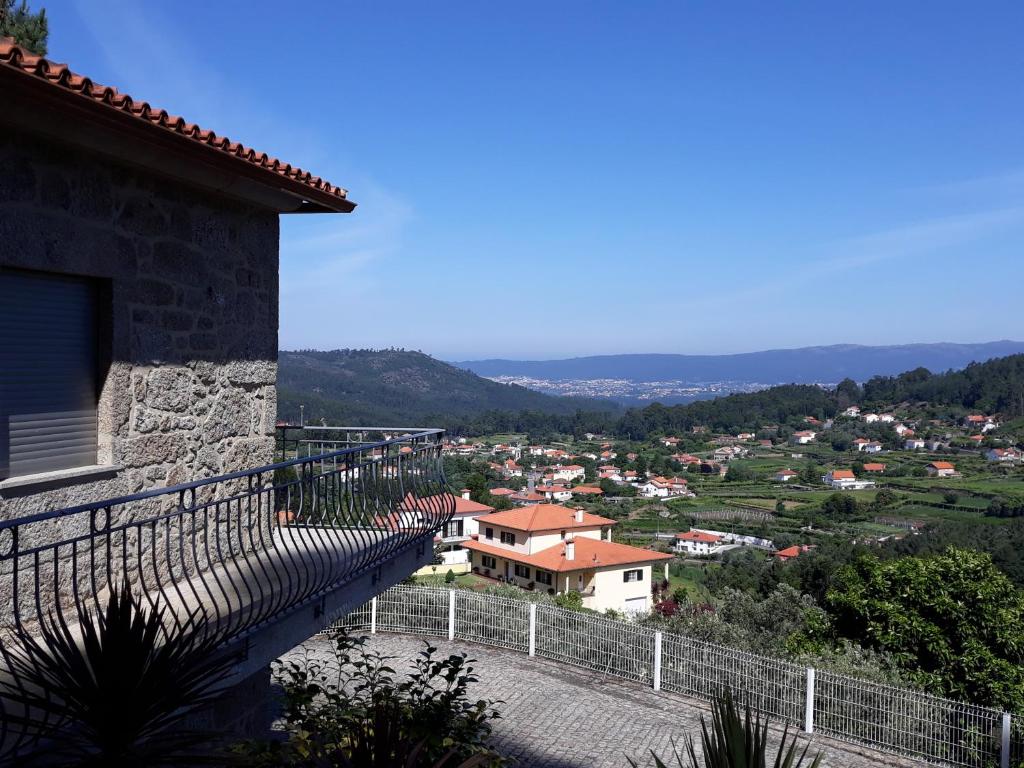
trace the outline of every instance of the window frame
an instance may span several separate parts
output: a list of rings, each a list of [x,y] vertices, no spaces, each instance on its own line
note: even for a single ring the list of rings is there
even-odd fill
[[[643,568],[637,569],[629,569],[623,571],[623,583],[639,583],[643,581]],[[635,574],[636,578],[629,578]]]

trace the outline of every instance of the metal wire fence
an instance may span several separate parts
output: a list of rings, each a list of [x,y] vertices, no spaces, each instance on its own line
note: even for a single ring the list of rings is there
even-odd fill
[[[801,722],[805,716],[807,681],[807,668],[766,657],[760,656],[674,634],[664,634],[662,642],[661,686],[666,689],[709,700],[728,688],[738,701],[758,711],[778,717],[790,722]]]
[[[741,702],[762,713],[810,731],[939,764],[977,768],[1020,766],[1024,760],[1024,718],[1012,718],[999,710],[940,698],[913,690],[884,685],[798,665],[620,621],[553,606],[459,590],[397,585],[347,615],[340,623],[355,629],[432,635],[468,640],[519,651],[707,700],[727,689]]]

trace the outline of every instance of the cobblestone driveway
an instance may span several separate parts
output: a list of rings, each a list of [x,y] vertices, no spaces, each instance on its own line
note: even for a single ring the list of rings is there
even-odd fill
[[[504,755],[516,758],[519,766],[533,768],[628,768],[626,756],[636,757],[642,766],[654,766],[649,757],[651,747],[664,758],[671,755],[671,738],[681,744],[685,733],[698,733],[701,703],[678,695],[654,691],[641,685],[509,651],[460,641],[450,642],[429,638],[443,653],[466,652],[477,661],[475,669],[480,679],[470,691],[474,697],[504,700],[499,709],[503,717],[494,722],[492,746]],[[911,766],[919,768],[923,763],[898,758],[815,736],[812,751],[817,748],[825,750],[824,767]],[[370,639],[368,648],[409,660],[423,647],[424,638],[403,635],[379,634]],[[327,638],[315,638],[291,653],[331,651]]]

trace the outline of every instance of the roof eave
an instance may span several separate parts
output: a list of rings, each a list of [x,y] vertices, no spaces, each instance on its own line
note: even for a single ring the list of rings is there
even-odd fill
[[[104,154],[125,163],[180,181],[282,213],[349,213],[357,206],[352,200],[319,189],[173,131],[158,127],[116,108],[13,67],[0,66],[0,86],[5,104],[0,113],[0,122],[31,133],[45,135],[57,141]]]

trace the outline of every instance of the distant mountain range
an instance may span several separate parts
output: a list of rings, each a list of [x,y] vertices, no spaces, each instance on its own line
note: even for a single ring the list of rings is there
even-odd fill
[[[636,354],[605,355],[543,361],[524,361],[497,359],[456,362],[452,364],[485,377],[527,377],[550,380],[576,380],[617,379],[637,381],[738,382],[766,384],[789,383],[836,383],[847,377],[862,382],[876,375],[891,375],[921,367],[937,372],[961,368],[971,363],[1024,352],[1024,342],[1004,340],[977,344],[935,343],[886,346],[837,345],[722,355]]]
[[[617,411],[619,406],[606,400],[549,396],[517,385],[496,383],[418,352],[398,350],[335,350],[331,351],[279,351],[278,394],[278,413],[280,419],[297,420],[302,404],[307,423],[318,423],[322,418],[332,425],[375,422],[374,426],[421,426],[425,424],[447,424],[451,418],[471,416],[494,410],[514,412],[529,411],[554,415],[570,415],[578,411]]]

